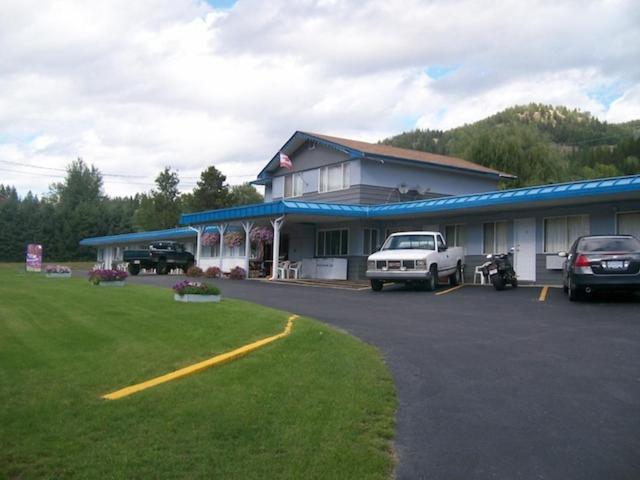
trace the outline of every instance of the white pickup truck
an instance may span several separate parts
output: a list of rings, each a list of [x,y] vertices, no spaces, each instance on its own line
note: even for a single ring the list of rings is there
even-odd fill
[[[374,291],[381,291],[385,282],[404,282],[408,284],[415,283],[425,285],[428,290],[436,290],[440,278],[448,277],[450,284],[457,285],[462,281],[462,267],[464,263],[464,255],[462,247],[447,247],[442,236],[439,232],[417,231],[394,233],[388,237],[379,251],[368,257],[366,275],[371,281],[371,286]]]

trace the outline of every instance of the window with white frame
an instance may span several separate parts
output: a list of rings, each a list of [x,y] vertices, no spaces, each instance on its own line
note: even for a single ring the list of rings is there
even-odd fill
[[[350,184],[350,164],[347,162],[320,168],[319,171],[319,180],[318,191],[321,193],[345,189],[349,188]]]
[[[297,172],[284,176],[284,197],[287,198],[298,197],[303,195],[303,187],[304,183],[303,178],[303,172]]]
[[[574,241],[580,236],[589,235],[590,231],[588,215],[575,215],[571,216],[552,217],[544,219],[544,253],[556,253],[569,250]]]
[[[201,256],[205,258],[214,257],[219,257],[219,251],[220,247],[219,242],[217,244],[213,245],[201,245]]]
[[[508,223],[504,220],[499,222],[491,222],[483,224],[483,254],[506,253],[508,250]]]
[[[636,212],[630,212],[618,213],[617,218],[617,234],[625,234],[632,235],[639,239],[640,239],[640,211]]]
[[[445,239],[448,246],[465,247],[466,237],[466,230],[465,225],[459,224],[449,225],[445,226]]]
[[[379,244],[379,231],[376,229],[365,228],[364,230],[363,255],[369,255],[375,252]]]
[[[333,230],[322,230],[317,232],[316,253],[317,256],[344,256],[348,255],[349,232],[348,229],[335,229]]]

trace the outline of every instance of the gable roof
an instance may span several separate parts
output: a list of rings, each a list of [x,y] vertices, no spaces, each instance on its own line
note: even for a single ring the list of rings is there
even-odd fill
[[[372,143],[313,133],[307,133],[307,135],[323,139],[327,141],[335,143],[351,149],[361,151],[367,155],[411,160],[422,162],[435,165],[474,171],[497,175],[508,178],[515,178],[515,176],[493,169],[456,157],[409,149],[401,148],[379,143]]]
[[[282,152],[291,155],[302,146],[305,142],[310,141],[344,153],[350,158],[364,158],[387,159],[400,161],[419,162],[442,168],[460,170],[472,173],[497,176],[503,178],[516,178],[515,176],[459,158],[426,152],[355,140],[308,132],[296,131],[282,147],[272,158],[259,174],[257,180],[252,183],[259,184],[266,183],[266,173],[279,169],[279,153]]]

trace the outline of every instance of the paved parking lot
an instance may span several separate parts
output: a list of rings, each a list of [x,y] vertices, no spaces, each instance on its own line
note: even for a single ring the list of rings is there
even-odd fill
[[[399,395],[396,444],[398,457],[397,478],[407,479],[640,479],[640,299],[603,298],[583,303],[570,303],[560,289],[549,289],[545,301],[540,301],[540,288],[522,288],[497,292],[490,288],[467,286],[441,295],[392,287],[380,292],[274,284],[266,282],[218,280],[224,294],[316,318],[348,331],[379,348],[392,371]],[[177,281],[175,277],[132,277],[133,282],[169,286]]]

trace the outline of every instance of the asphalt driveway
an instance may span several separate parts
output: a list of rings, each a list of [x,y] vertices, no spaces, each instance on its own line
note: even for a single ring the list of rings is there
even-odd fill
[[[558,289],[550,289],[545,302],[539,300],[539,289],[525,288],[496,292],[488,288],[467,286],[443,295],[392,288],[379,293],[272,284],[264,282],[218,280],[223,294],[313,317],[346,330],[380,349],[394,377],[399,397],[396,437],[396,447],[399,461],[396,474],[401,479],[640,479],[640,301],[611,301],[606,299],[578,304],[570,303]],[[176,277],[132,277],[131,282],[170,286],[177,281]]]

